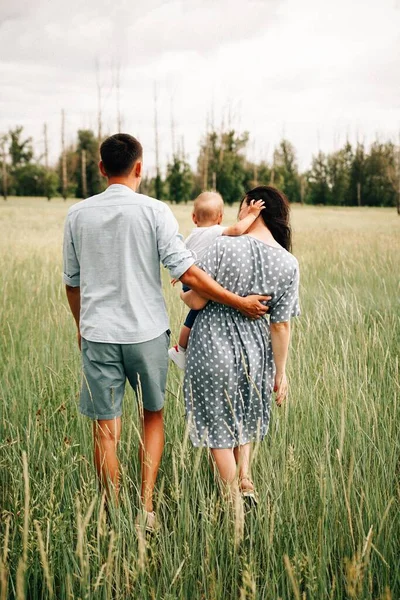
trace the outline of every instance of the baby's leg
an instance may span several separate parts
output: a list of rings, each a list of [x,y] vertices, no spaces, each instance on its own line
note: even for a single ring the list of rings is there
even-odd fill
[[[188,344],[189,337],[191,329],[187,325],[183,325],[181,329],[180,335],[179,338],[178,343],[181,348],[186,349]]]
[[[188,314],[185,321],[180,334],[179,340],[179,344],[183,349],[187,348],[190,332],[193,326],[197,316],[200,311],[198,310],[191,309]]]

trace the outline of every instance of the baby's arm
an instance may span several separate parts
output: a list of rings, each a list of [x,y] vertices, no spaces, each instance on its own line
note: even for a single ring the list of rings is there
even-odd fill
[[[235,224],[224,229],[222,235],[229,236],[239,236],[244,234],[250,227],[258,217],[260,213],[264,207],[264,200],[252,200],[249,207],[249,211],[248,215],[239,221]]]
[[[185,292],[181,292],[180,296],[184,303],[190,308],[196,310],[200,310],[204,308],[208,301],[208,300],[201,296],[197,293],[191,290]]]

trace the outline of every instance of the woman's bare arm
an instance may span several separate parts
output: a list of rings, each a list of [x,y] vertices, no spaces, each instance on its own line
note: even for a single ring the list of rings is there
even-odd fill
[[[286,365],[290,339],[290,321],[286,322],[276,323],[270,323],[270,329],[274,363],[275,363],[276,371],[274,387],[274,391],[276,392],[276,403],[280,406],[287,393]]]

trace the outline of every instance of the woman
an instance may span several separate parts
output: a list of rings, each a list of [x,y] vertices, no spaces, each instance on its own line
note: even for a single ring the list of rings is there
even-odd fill
[[[298,291],[299,279],[298,261],[291,253],[291,231],[289,223],[289,204],[285,195],[271,186],[259,186],[247,193],[240,206],[239,221],[247,215],[251,201],[263,199],[265,206],[245,236],[236,237],[220,237],[206,253],[199,266],[225,288],[240,295],[261,294],[271,297],[269,319],[250,320],[229,307],[205,300],[192,291],[182,294],[183,299],[190,308],[204,308],[198,316],[190,336],[184,383],[184,393],[191,440],[194,446],[204,446],[210,448],[222,481],[229,485],[235,496],[238,491],[255,502],[256,496],[250,473],[250,456],[251,442],[263,439],[268,429],[272,391],[276,391],[276,403],[280,406],[287,393],[286,364],[290,335],[290,318],[299,315]]]

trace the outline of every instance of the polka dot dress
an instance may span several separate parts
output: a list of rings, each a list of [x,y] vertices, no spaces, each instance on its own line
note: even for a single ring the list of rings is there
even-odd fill
[[[238,237],[222,236],[212,245],[198,265],[225,288],[240,295],[258,294],[271,295],[269,316],[256,321],[246,318],[238,311],[210,301],[197,317],[190,335],[184,382],[184,394],[190,437],[194,446],[207,446],[213,448],[230,448],[264,438],[268,428],[271,398],[275,373],[268,321],[275,323],[287,321],[300,314],[298,298],[299,272],[297,259],[284,249],[272,247],[253,237],[246,235]]]

